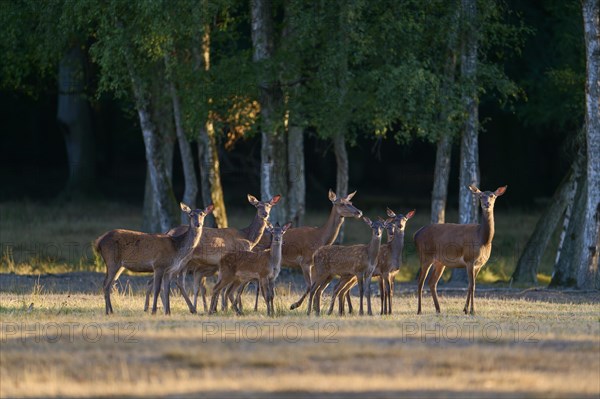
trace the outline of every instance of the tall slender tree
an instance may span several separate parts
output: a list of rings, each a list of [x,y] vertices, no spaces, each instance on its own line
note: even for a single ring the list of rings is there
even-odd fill
[[[587,166],[586,175],[587,181],[585,209],[581,238],[576,259],[578,260],[579,268],[577,274],[577,286],[581,288],[593,288],[600,289],[600,272],[598,266],[600,255],[600,19],[600,3],[596,0],[582,0],[582,10],[586,56],[586,73],[585,94],[586,102],[585,125],[587,156]]]

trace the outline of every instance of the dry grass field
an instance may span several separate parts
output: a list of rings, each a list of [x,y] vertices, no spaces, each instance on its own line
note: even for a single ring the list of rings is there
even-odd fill
[[[500,206],[497,210],[497,254],[476,293],[477,317],[462,315],[465,293],[463,287],[440,287],[442,314],[436,316],[429,292],[425,292],[424,315],[416,316],[415,284],[411,281],[417,266],[409,250],[405,270],[398,279],[392,316],[305,316],[305,306],[291,312],[288,305],[296,300],[302,287],[300,275],[284,271],[277,283],[276,317],[268,318],[262,302],[258,314],[250,310],[253,293],[245,294],[245,316],[219,312],[218,316],[190,315],[179,294],[172,300],[173,316],[144,314],[142,292],[147,277],[122,276],[113,298],[114,316],[104,316],[104,301],[100,293],[102,265],[95,264],[85,246],[99,233],[115,227],[138,228],[140,210],[113,204],[93,204],[75,208],[60,208],[27,203],[0,204],[0,237],[3,248],[0,272],[0,397],[126,397],[149,396],[194,397],[305,397],[310,394],[349,398],[375,397],[530,398],[600,397],[600,293],[509,288],[506,281],[515,264],[514,248],[524,242],[535,221],[535,215],[519,215],[527,223],[517,228],[509,223]],[[364,224],[349,220],[346,233],[349,242],[360,242],[370,233]],[[242,225],[252,217],[251,209],[232,215],[233,225]],[[426,221],[425,214],[410,221],[407,238]],[[308,224],[319,224],[325,214],[309,218]]]

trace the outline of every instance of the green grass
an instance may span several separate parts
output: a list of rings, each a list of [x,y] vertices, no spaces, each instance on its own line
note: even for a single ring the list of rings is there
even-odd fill
[[[26,201],[22,202],[7,202],[0,204],[0,239],[2,247],[0,258],[0,272],[10,272],[22,274],[55,273],[74,271],[104,271],[104,265],[100,259],[95,259],[91,249],[92,241],[106,231],[117,228],[138,230],[141,225],[141,209],[113,202],[93,202],[67,205],[51,205]],[[505,210],[500,203],[496,210],[496,231],[492,256],[479,276],[479,281],[487,283],[508,283],[521,251],[534,227],[540,214],[515,210]],[[429,223],[429,209],[417,209],[416,216],[408,222],[405,243],[405,264],[397,279],[401,281],[412,281],[418,270],[418,261],[412,239],[413,234],[422,226]],[[362,222],[348,218],[345,224],[345,243],[363,243],[369,240],[370,229]],[[243,227],[249,224],[254,215],[254,207],[249,206],[229,211],[230,226]],[[320,212],[308,211],[305,225],[317,226],[325,223],[330,205],[325,201]],[[552,250],[547,250],[539,271],[541,284],[546,284],[552,271],[553,259]],[[385,207],[379,209],[362,209],[369,217],[385,216]],[[457,222],[457,212],[448,211],[447,222]],[[550,248],[556,247],[557,237],[553,237]]]

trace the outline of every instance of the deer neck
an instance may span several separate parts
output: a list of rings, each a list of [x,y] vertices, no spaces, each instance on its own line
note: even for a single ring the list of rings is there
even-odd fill
[[[393,267],[399,267],[401,263],[402,259],[402,254],[404,242],[404,230],[395,233],[392,240],[388,243],[388,247],[390,252],[390,258]]]
[[[370,264],[376,264],[378,255],[379,253],[381,242],[381,234],[378,238],[377,236],[373,234],[371,239],[368,245],[367,250],[368,259]]]
[[[245,233],[247,240],[251,242],[252,247],[258,244],[262,237],[266,226],[266,220],[258,216],[258,213],[249,226],[242,230]]]
[[[344,217],[340,216],[337,212],[334,205],[332,209],[328,219],[325,225],[320,228],[320,236],[322,245],[331,245],[336,239],[340,230],[341,226],[344,221]]]
[[[280,241],[278,242],[273,242],[270,248],[270,254],[269,265],[272,270],[280,269],[282,254],[282,242]]]
[[[493,209],[483,212],[482,218],[482,222],[479,229],[480,239],[481,244],[486,245],[490,245],[493,239],[495,231],[494,218]]]
[[[180,245],[180,255],[183,259],[188,256],[192,256],[193,251],[198,245],[200,241],[202,234],[202,227],[195,229],[190,225],[186,234],[182,238]]]

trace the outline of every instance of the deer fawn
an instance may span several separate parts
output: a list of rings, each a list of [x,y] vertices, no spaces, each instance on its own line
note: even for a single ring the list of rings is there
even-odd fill
[[[268,316],[272,316],[274,312],[273,302],[274,294],[274,281],[278,276],[281,268],[282,250],[282,238],[284,234],[291,226],[291,222],[281,227],[277,223],[274,227],[269,224],[267,229],[271,236],[271,244],[269,249],[255,252],[249,251],[242,251],[228,254],[222,257],[218,280],[213,290],[209,314],[215,313],[219,294],[222,290],[227,289],[227,294],[238,316],[242,313],[238,305],[241,300],[242,290],[237,290],[245,283],[252,280],[258,280],[260,288],[266,303]],[[234,292],[237,292],[237,298],[233,297]]]
[[[310,314],[312,305],[317,316],[320,314],[320,301],[322,292],[335,276],[339,275],[343,278],[347,276],[354,276],[358,279],[360,291],[360,314],[363,315],[363,295],[367,296],[367,313],[372,316],[370,281],[376,265],[380,248],[382,233],[386,222],[378,221],[371,221],[368,217],[363,217],[364,222],[372,228],[372,235],[369,244],[363,244],[348,246],[325,246],[317,250],[314,255],[313,282],[311,287],[307,314]],[[333,301],[346,286],[339,286],[338,292],[334,292]],[[366,282],[366,290],[363,289]]]
[[[320,247],[331,245],[335,240],[346,217],[361,218],[362,212],[354,206],[351,201],[356,192],[351,193],[344,197],[338,197],[335,192],[329,190],[328,196],[333,205],[327,222],[322,227],[307,227],[307,226],[292,228],[287,232],[285,241],[282,250],[282,264],[288,266],[300,267],[303,273],[306,285],[306,289],[301,298],[289,308],[294,309],[300,306],[310,291],[311,285],[311,270],[313,266],[313,255]],[[269,238],[266,233],[261,246],[266,247]]]
[[[199,293],[201,293],[205,313],[207,309],[205,277],[211,276],[218,272],[221,259],[227,253],[252,250],[261,239],[272,207],[278,203],[282,196],[276,195],[268,201],[260,201],[248,193],[247,200],[257,209],[256,214],[251,224],[244,229],[226,228],[221,229],[205,228],[200,243],[186,269],[193,272],[194,279],[193,290],[194,294],[193,307],[195,313]],[[175,236],[183,234],[187,231],[187,226],[180,226],[170,230],[167,234]],[[224,308],[226,305],[224,299],[223,301]]]
[[[389,207],[386,214],[390,217],[385,223],[385,228],[388,236],[387,243],[380,248],[377,265],[372,277],[380,277],[380,282],[381,314],[392,314],[392,304],[394,280],[395,275],[397,274],[402,263],[402,256],[404,244],[404,234],[407,221],[414,216],[415,210],[410,211],[405,216],[401,214],[396,215]],[[350,313],[352,313],[352,306],[350,298],[349,291],[356,283],[357,279],[353,276],[346,278],[341,278],[333,291],[340,290],[339,303],[339,311],[340,315],[344,315],[344,297],[346,297]],[[328,314],[332,313],[335,302],[332,300]],[[340,289],[339,285],[346,285]],[[348,281],[352,278],[352,282]]]
[[[187,205],[180,203],[181,209],[190,217],[190,227],[186,233],[177,237],[173,237],[163,234],[150,234],[134,231],[118,229],[109,231],[98,238],[93,245],[105,261],[107,268],[103,286],[105,300],[106,314],[113,313],[110,297],[111,286],[117,273],[123,268],[136,272],[145,272],[151,269],[154,273],[154,301],[152,313],[156,314],[157,299],[165,270],[171,266],[177,266],[182,263],[187,263],[197,245],[200,241],[202,235],[204,219],[213,209],[213,205],[210,205],[203,210],[191,210]],[[162,297],[166,315],[170,313],[169,301]]]
[[[479,199],[483,212],[483,222],[479,224],[434,224],[423,227],[415,233],[414,238],[417,251],[419,255],[421,268],[418,285],[418,314],[421,314],[422,291],[425,279],[430,268],[434,265],[434,271],[429,280],[430,289],[437,313],[441,313],[437,295],[437,284],[445,268],[466,268],[469,283],[467,296],[464,312],[468,313],[470,303],[470,314],[475,315],[474,302],[475,281],[480,270],[486,263],[490,257],[494,232],[494,218],[493,211],[496,198],[505,193],[507,186],[501,187],[494,192],[482,192],[472,184],[469,188]]]

